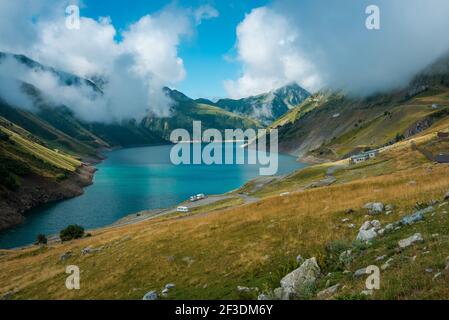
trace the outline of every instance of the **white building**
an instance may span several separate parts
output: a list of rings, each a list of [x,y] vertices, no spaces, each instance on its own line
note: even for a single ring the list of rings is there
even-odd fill
[[[355,155],[350,158],[350,162],[353,164],[357,164],[361,162],[363,162],[376,157],[378,155],[379,151],[380,150],[371,150],[366,152],[365,152]]]

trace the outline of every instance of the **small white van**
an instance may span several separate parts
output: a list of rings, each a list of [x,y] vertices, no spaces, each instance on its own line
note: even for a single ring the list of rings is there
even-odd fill
[[[184,213],[189,212],[189,209],[188,208],[184,206],[181,206],[177,208],[177,212],[181,212]]]

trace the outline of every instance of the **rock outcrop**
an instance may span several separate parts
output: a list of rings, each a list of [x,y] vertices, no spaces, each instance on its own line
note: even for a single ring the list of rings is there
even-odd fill
[[[314,286],[321,272],[320,268],[318,265],[315,257],[307,260],[297,269],[285,276],[280,283],[282,288],[279,288],[274,292],[281,296],[279,298],[283,300],[289,300],[295,298],[301,298],[306,291],[310,290],[311,287]]]
[[[76,172],[72,174],[66,179],[60,182],[34,175],[29,176],[23,179],[20,189],[14,192],[10,191],[4,197],[0,197],[0,231],[21,223],[26,219],[24,215],[28,211],[40,205],[52,202],[75,197],[83,194],[83,188],[92,184],[93,176],[96,170],[94,167],[83,165]]]
[[[419,233],[417,233],[410,237],[399,241],[399,247],[402,249],[406,248],[416,243],[423,242],[424,240],[421,234]]]

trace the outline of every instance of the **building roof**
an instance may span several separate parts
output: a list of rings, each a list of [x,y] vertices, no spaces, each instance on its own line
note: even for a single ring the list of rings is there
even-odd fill
[[[435,161],[439,163],[449,163],[449,154],[440,154],[435,157]]]

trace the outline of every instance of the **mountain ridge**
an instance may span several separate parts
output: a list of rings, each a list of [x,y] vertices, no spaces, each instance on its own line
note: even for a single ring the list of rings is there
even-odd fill
[[[301,87],[295,82],[293,82],[282,87],[272,90],[269,92],[236,100],[227,98],[218,100],[215,105],[229,111],[234,112],[248,116],[258,120],[265,124],[268,124],[282,116],[291,109],[298,105],[310,96],[309,92]]]

